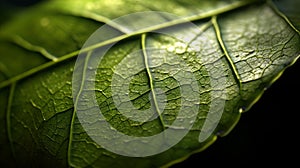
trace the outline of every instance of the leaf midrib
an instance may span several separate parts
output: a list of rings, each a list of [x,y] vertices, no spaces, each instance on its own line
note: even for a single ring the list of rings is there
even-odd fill
[[[208,18],[222,14],[254,3],[259,1],[261,0],[251,0],[247,1],[239,1],[214,10],[189,16],[174,20],[150,27],[145,28],[138,31],[127,34],[124,34],[108,40],[99,43],[85,48],[80,50],[75,51],[60,57],[57,59],[46,63],[31,69],[27,71],[13,77],[7,80],[0,83],[0,89],[1,89],[10,85],[18,81],[26,78],[41,71],[58,64],[59,63],[63,62],[76,57],[79,53],[85,53],[89,51],[91,51],[97,48],[107,45],[135,36],[140,35],[144,33],[151,32],[155,30],[161,29],[174,26],[188,22],[191,22],[203,19]]]

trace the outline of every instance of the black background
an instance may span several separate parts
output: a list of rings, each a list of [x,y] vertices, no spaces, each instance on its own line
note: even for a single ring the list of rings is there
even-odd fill
[[[228,167],[263,166],[300,167],[299,148],[300,139],[298,135],[299,131],[299,124],[300,88],[299,74],[300,70],[300,60],[295,65],[287,69],[281,77],[267,90],[259,101],[247,112],[243,114],[239,122],[233,130],[227,136],[220,138],[203,152],[193,155],[183,162],[172,166],[172,168],[186,168],[207,167]],[[10,18],[10,14],[16,12],[13,10],[21,10],[39,1],[40,0],[0,0],[1,22]]]

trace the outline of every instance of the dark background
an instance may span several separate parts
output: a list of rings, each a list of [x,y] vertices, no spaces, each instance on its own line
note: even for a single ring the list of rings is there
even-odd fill
[[[261,166],[300,167],[299,148],[300,138],[298,138],[300,118],[298,117],[300,112],[299,108],[300,104],[300,83],[299,79],[300,65],[300,60],[295,65],[287,69],[280,79],[275,82],[265,93],[259,101],[253,106],[251,110],[243,114],[239,122],[233,130],[227,136],[220,138],[203,152],[193,155],[184,162],[172,166],[172,168],[189,168],[204,167],[208,166],[213,167],[230,167]],[[41,0],[0,0],[0,12],[1,16],[0,23],[9,20],[12,14],[22,10]]]

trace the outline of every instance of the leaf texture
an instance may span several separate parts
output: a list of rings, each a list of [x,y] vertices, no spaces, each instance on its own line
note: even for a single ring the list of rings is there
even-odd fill
[[[300,53],[299,19],[288,3],[285,8],[277,8],[281,2],[246,0],[208,1],[186,1],[174,0],[135,1],[131,0],[117,1],[105,1],[90,0],[86,1],[54,0],[32,8],[0,28],[0,92],[0,105],[1,135],[0,139],[1,155],[5,156],[4,160],[11,165],[59,167],[166,167],[183,160],[190,155],[203,150],[215,141],[217,137],[226,135],[235,126],[242,112],[249,110],[264,92],[282,73],[285,69],[296,61]],[[199,96],[200,102],[190,102],[190,106],[199,104],[199,111],[194,124],[190,131],[177,145],[166,151],[156,155],[144,157],[127,157],[110,152],[97,143],[88,135],[87,131],[99,134],[95,129],[85,130],[77,117],[78,104],[84,105],[81,110],[87,110],[94,107],[93,102],[86,101],[90,92],[94,92],[99,108],[112,127],[128,135],[144,137],[157,134],[172,126],[180,110],[182,86],[166,72],[158,69],[162,67],[167,70],[175,67],[176,73],[193,74],[200,89],[189,94]],[[113,101],[112,80],[122,81],[121,77],[113,79],[115,73],[125,76],[127,72],[137,72],[129,79],[129,98],[134,107],[140,110],[147,110],[158,101],[153,93],[149,99],[149,93],[154,92],[154,86],[166,93],[167,102],[164,111],[154,120],[143,123],[131,120],[122,115]],[[155,25],[138,25],[137,20],[129,20],[130,25],[137,24],[138,30],[110,20],[132,13],[145,11],[163,11],[178,15],[177,19],[159,16],[155,19],[162,21]],[[212,99],[225,101],[224,111],[213,134],[200,144],[198,138],[211,106],[214,106]],[[106,40],[101,43],[92,44],[84,50],[85,57],[81,60],[76,60],[81,48],[92,33],[106,23],[120,35]],[[95,78],[86,80],[84,68],[78,76],[73,76],[75,62],[86,69],[95,61],[89,55],[99,48],[117,42],[105,55],[96,69]],[[158,56],[147,54],[147,48],[157,48],[177,56],[184,60],[191,69],[182,69],[180,64],[163,54]],[[190,36],[188,44],[167,35],[154,32],[162,29],[179,37]],[[193,22],[200,33],[195,35],[195,27],[185,26],[186,21]],[[103,122],[91,117],[84,122],[96,124]],[[212,79],[223,85],[211,86]],[[72,86],[80,91],[72,95]],[[191,117],[188,112],[183,112],[185,117]],[[216,124],[218,116],[211,122]],[[95,88],[89,87],[94,82]],[[127,53],[138,53],[131,56]],[[194,51],[190,46],[196,46]],[[81,83],[77,87],[74,83]]]

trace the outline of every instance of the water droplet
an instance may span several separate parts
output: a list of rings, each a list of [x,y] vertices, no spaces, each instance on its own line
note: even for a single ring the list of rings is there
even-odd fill
[[[175,48],[174,46],[169,46],[167,49],[168,52],[174,52]]]
[[[176,48],[175,52],[178,54],[183,54],[185,51],[185,49],[180,48]]]
[[[180,54],[184,54],[182,53],[186,52],[187,46],[185,43],[180,42],[176,42],[175,45],[175,53]]]
[[[245,107],[241,107],[240,109],[239,107],[239,113],[241,113],[245,112]]]
[[[187,52],[192,53],[190,52],[194,52],[193,48],[190,48],[190,46],[187,50]]]

